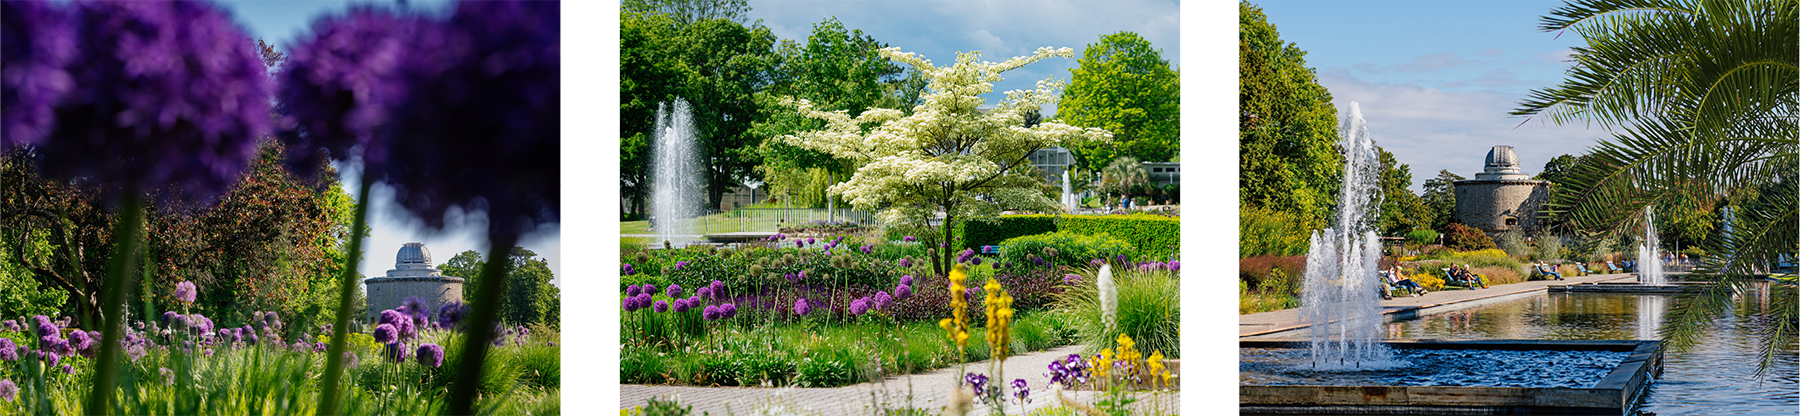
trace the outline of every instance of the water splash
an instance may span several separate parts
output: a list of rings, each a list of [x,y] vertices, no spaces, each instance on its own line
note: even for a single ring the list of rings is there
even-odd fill
[[[676,98],[672,102],[659,104],[654,128],[655,136],[652,146],[651,199],[653,225],[661,240],[680,245],[688,240],[692,232],[691,221],[698,213],[700,184],[699,180],[700,166],[695,146],[697,137],[693,125],[689,105],[684,99]]]
[[[1644,209],[1644,237],[1638,248],[1637,267],[1640,284],[1647,285],[1667,285],[1660,248],[1660,243],[1654,223],[1653,210],[1647,205]]]
[[[1352,101],[1340,132],[1345,161],[1338,203],[1335,227],[1313,232],[1310,238],[1303,292],[1302,321],[1309,324],[1311,367],[1322,369],[1367,369],[1393,366],[1388,349],[1380,343],[1379,266],[1381,255],[1380,239],[1374,228],[1383,196],[1378,185],[1380,162],[1357,103]]]

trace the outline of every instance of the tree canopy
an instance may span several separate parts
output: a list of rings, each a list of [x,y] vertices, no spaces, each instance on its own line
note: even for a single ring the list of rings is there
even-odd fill
[[[1456,198],[1454,190],[1454,182],[1466,179],[1447,170],[1440,170],[1436,177],[1427,180],[1424,184],[1424,194],[1420,197],[1428,213],[1429,227],[1433,230],[1441,232],[1448,232],[1448,225],[1455,222]]]
[[[1260,8],[1244,2],[1240,4],[1239,123],[1240,153],[1240,206],[1297,214],[1309,224],[1321,224],[1334,201],[1344,157],[1338,153],[1337,116],[1329,92],[1317,83],[1314,71],[1306,66],[1303,51],[1295,44],[1283,42]]]
[[[852,161],[770,139],[803,131],[823,128],[823,121],[801,115],[795,107],[779,104],[783,98],[805,99],[824,111],[844,110],[853,117],[874,106],[900,103],[894,98],[903,68],[878,54],[886,45],[859,30],[847,29],[833,17],[815,24],[805,44],[784,39],[778,47],[779,65],[772,73],[770,86],[756,95],[763,112],[762,117],[753,127],[753,135],[762,139],[758,150],[764,162],[759,171],[770,185],[772,193],[805,196],[824,196],[823,189],[832,184],[828,177],[819,172],[845,179],[856,167]],[[809,200],[801,201],[805,205],[825,202]]]
[[[1083,169],[1096,170],[1120,156],[1128,156],[1145,161],[1160,162],[1169,161],[1178,151],[1180,144],[1180,76],[1149,42],[1134,32],[1118,32],[1102,36],[1099,42],[1088,45],[1075,68],[1070,68],[1072,79],[1058,101],[1057,116],[1072,126],[1101,128],[1114,133],[1112,142],[1073,142],[1066,145],[1077,153],[1077,165]]]
[[[550,283],[555,277],[543,258],[537,257],[536,253],[521,247],[515,247],[511,250],[506,269],[508,276],[499,316],[502,321],[511,324],[540,324],[560,326],[560,289],[555,285]],[[477,297],[469,288],[478,287],[475,281],[486,261],[478,251],[470,250],[457,254],[437,267],[443,275],[465,278],[464,302],[470,302]]]

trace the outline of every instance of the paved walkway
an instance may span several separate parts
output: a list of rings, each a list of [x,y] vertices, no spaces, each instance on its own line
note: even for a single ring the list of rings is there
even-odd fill
[[[757,409],[779,406],[803,414],[826,415],[859,415],[876,414],[879,408],[897,409],[906,407],[929,409],[936,415],[947,403],[952,389],[961,388],[955,366],[927,373],[893,377],[878,381],[836,388],[702,387],[624,384],[620,386],[621,409],[646,405],[649,398],[675,396],[683,406],[692,406],[692,414],[718,416],[755,414]],[[1003,374],[1008,380],[1024,378],[1032,389],[1032,402],[1025,405],[1025,410],[1056,405],[1055,399],[1047,396],[1048,379],[1045,375],[1049,363],[1080,351],[1081,346],[1064,346],[1040,352],[1011,357],[1005,361]],[[1159,405],[1170,413],[1179,412],[1179,392],[1142,395],[1139,403],[1149,409]],[[1065,397],[1090,405],[1098,400],[1098,392],[1065,392]],[[989,361],[968,364],[967,370],[988,374]],[[972,415],[988,414],[988,409],[977,404]],[[1021,408],[1008,405],[1008,413],[1021,414]]]
[[[1448,288],[1417,297],[1401,296],[1380,302],[1389,319],[1403,317],[1422,309],[1469,302],[1476,302],[1546,291],[1547,287],[1637,278],[1633,273],[1616,273],[1571,277],[1563,281],[1543,280],[1492,286],[1486,289],[1469,290]],[[1240,315],[1240,337],[1256,336],[1302,328],[1309,326],[1299,321],[1299,308]]]

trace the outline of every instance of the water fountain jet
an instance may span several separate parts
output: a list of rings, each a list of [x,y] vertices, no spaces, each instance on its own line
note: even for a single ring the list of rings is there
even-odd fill
[[[700,189],[699,173],[701,168],[695,148],[697,140],[688,103],[684,99],[676,98],[670,102],[659,105],[653,130],[655,134],[651,152],[651,192],[652,224],[660,239],[672,246],[682,246],[691,239],[692,231],[691,219],[697,216],[699,203],[696,190]]]
[[[1310,237],[1303,288],[1302,321],[1310,325],[1310,352],[1313,365],[1337,363],[1335,368],[1361,368],[1365,362],[1378,367],[1389,361],[1387,348],[1380,344],[1380,318],[1378,265],[1381,257],[1380,240],[1374,229],[1382,197],[1379,185],[1380,162],[1357,103],[1351,102],[1340,132],[1345,159],[1335,226],[1314,232]]]

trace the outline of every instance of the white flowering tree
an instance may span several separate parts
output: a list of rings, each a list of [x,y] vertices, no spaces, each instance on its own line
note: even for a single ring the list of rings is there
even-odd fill
[[[1051,57],[1072,58],[1072,48],[1042,48],[1031,56],[1016,57],[999,63],[978,62],[979,52],[959,53],[956,64],[940,68],[920,56],[889,47],[879,52],[885,58],[912,65],[929,80],[928,93],[910,115],[894,109],[870,109],[853,118],[843,111],[818,111],[806,100],[783,100],[797,107],[802,115],[827,121],[825,128],[782,137],[787,143],[857,161],[861,166],[848,181],[831,186],[828,191],[842,197],[860,209],[878,211],[884,222],[924,226],[941,212],[943,216],[941,242],[951,242],[953,226],[958,220],[992,218],[1002,209],[1056,210],[1059,206],[1041,191],[1042,182],[1025,163],[1032,152],[1070,140],[1111,141],[1111,133],[1097,128],[1079,128],[1054,120],[1025,127],[1026,113],[1040,108],[1059,95],[1062,84],[1046,79],[1038,82],[1035,89],[1009,91],[1006,98],[984,112],[982,94],[991,93],[1001,73]],[[936,251],[931,260],[936,274],[945,275],[951,264],[951,250]]]

